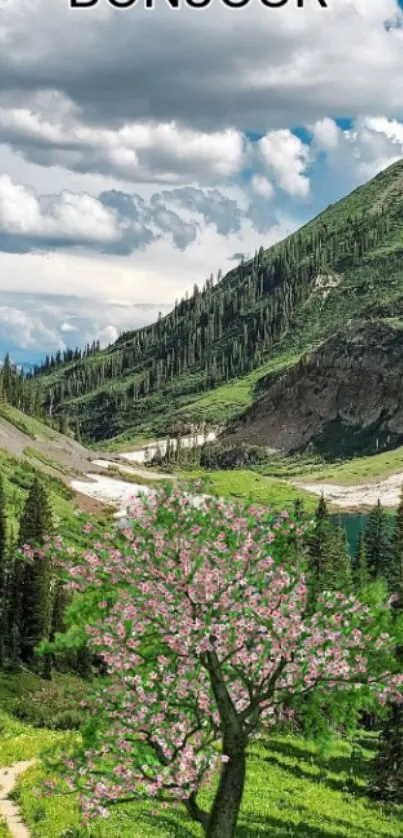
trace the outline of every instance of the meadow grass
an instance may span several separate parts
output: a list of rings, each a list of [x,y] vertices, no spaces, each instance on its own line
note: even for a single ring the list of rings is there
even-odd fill
[[[257,838],[261,836],[311,838],[378,838],[382,836],[401,838],[403,825],[403,807],[384,807],[369,802],[365,794],[370,759],[373,754],[370,748],[364,749],[355,769],[355,775],[351,774],[351,744],[337,741],[324,757],[317,747],[293,736],[273,736],[270,742],[252,746],[248,753],[246,786],[236,838]],[[35,792],[35,786],[40,788],[46,776],[44,766],[32,767],[21,779],[17,795],[25,818],[32,831],[33,838],[60,838],[65,835],[75,838],[168,838],[201,838],[201,829],[189,821],[185,813],[173,806],[157,814],[152,803],[135,803],[111,809],[111,817],[106,820],[97,819],[88,830],[80,826],[80,816],[74,795],[51,794],[38,797]],[[200,795],[201,803],[208,806],[208,793]]]
[[[285,369],[298,361],[301,353],[293,354],[285,353],[268,360],[250,373],[244,376],[221,385],[210,391],[204,395],[195,397],[185,406],[179,408],[176,413],[184,417],[188,416],[197,421],[215,423],[222,423],[232,420],[253,405],[255,389],[261,379],[270,374]]]
[[[190,472],[182,472],[181,477],[184,481],[203,477],[209,482],[206,491],[221,497],[268,505],[276,512],[291,508],[297,499],[303,499],[306,512],[313,512],[317,505],[317,498],[308,492],[297,489],[284,480],[264,476],[254,471],[245,469],[229,470],[221,470],[209,472],[200,469]]]
[[[4,403],[0,405],[0,416],[7,420],[17,428],[28,435],[33,439],[40,438],[49,440],[53,440],[57,438],[57,433],[44,423],[27,415],[11,405]]]
[[[70,471],[66,466],[63,466],[41,451],[28,446],[29,447],[25,447],[23,453],[25,457],[32,459],[37,460],[44,465],[62,474],[65,474]]]
[[[385,478],[395,473],[403,470],[403,446],[397,449],[370,456],[355,458],[340,464],[333,464],[328,467],[319,469],[315,474],[308,476],[314,480],[321,480],[325,479],[332,482],[348,485],[362,484],[376,480]]]

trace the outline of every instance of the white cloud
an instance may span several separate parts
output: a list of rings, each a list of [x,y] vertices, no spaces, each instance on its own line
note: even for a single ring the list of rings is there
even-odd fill
[[[305,175],[310,159],[310,148],[300,140],[297,136],[287,129],[281,129],[267,133],[258,143],[258,147],[263,164],[271,173],[279,187],[293,196],[306,198],[309,193],[309,178]]]
[[[115,325],[109,324],[98,331],[95,335],[94,339],[100,341],[101,349],[115,342],[119,335],[118,330]]]
[[[0,231],[9,234],[30,236],[42,239],[61,239],[88,242],[103,242],[114,241],[118,234],[113,213],[91,196],[83,194],[79,195],[65,191],[57,196],[44,197],[40,202],[31,190],[20,184],[15,184],[6,173],[0,176]]]
[[[78,330],[77,326],[72,325],[71,323],[65,322],[63,323],[62,323],[60,327],[60,331],[65,334],[68,334],[73,332],[77,332]]]
[[[251,183],[253,191],[258,195],[264,197],[268,199],[273,197],[274,193],[274,188],[272,184],[265,176],[256,174],[252,178]]]
[[[323,175],[331,176],[336,179],[341,175],[348,178],[351,187],[357,183],[361,183],[373,177],[382,170],[400,159],[403,155],[403,122],[383,116],[362,115],[356,118],[350,128],[343,131],[331,120],[325,119],[311,128],[315,146],[326,152],[326,166],[323,170]]]
[[[0,342],[6,341],[9,346],[17,346],[25,350],[31,350],[39,345],[42,348],[60,349],[62,350],[66,348],[63,340],[53,331],[46,327],[40,319],[28,313],[14,307],[6,306],[0,306]]]
[[[312,131],[313,135],[313,139],[317,146],[326,150],[332,150],[338,147],[342,133],[336,122],[332,119],[326,117],[323,119],[318,121],[313,127]]]
[[[162,1],[151,15],[138,4],[132,9],[115,11],[103,0],[95,8],[75,14],[66,3],[49,0],[0,0],[0,286],[3,308],[0,330],[7,339],[6,317],[30,348],[62,339],[110,341],[121,330],[155,318],[155,307],[167,305],[212,272],[234,266],[229,260],[234,253],[249,253],[282,237],[320,209],[403,154],[403,90],[399,82],[403,57],[402,29],[397,28],[398,0],[333,0],[323,12],[314,0],[297,12],[294,2],[272,12],[256,1],[230,14],[217,0],[195,20],[195,12],[184,7],[176,14]],[[87,322],[68,302],[51,304],[50,294],[79,295]],[[343,132],[335,121],[341,117],[352,117],[352,129]],[[300,139],[299,126],[312,132],[312,146]],[[4,303],[6,295],[20,290],[20,301]],[[39,312],[35,303],[40,292],[48,296]],[[385,20],[396,20],[388,32]]]
[[[31,96],[25,107],[0,106],[0,140],[19,149],[23,155],[36,162],[52,165],[60,165],[77,172],[93,172],[135,182],[154,181],[171,184],[196,176],[202,181],[225,179],[238,172],[242,167],[245,143],[241,133],[231,128],[209,133],[182,127],[174,121],[163,123],[148,122],[144,123],[126,122],[118,128],[87,124],[75,104],[57,91]]]

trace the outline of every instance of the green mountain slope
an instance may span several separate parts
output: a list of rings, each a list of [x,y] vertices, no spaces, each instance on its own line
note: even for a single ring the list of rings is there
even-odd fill
[[[210,279],[202,291],[196,287],[192,296],[176,304],[172,312],[149,327],[125,334],[109,349],[69,363],[52,363],[40,372],[37,382],[41,384],[44,404],[53,415],[62,412],[86,441],[110,440],[118,436],[152,435],[170,430],[180,417],[200,418],[201,397],[207,398],[208,421],[214,420],[214,393],[218,396],[220,419],[235,415],[245,406],[245,399],[253,399],[253,389],[258,379],[274,368],[278,370],[346,325],[360,319],[375,319],[403,315],[403,165],[401,161],[383,172],[370,182],[328,209],[296,233],[268,250],[261,248],[252,260],[235,268],[217,283]],[[241,398],[232,400],[229,390],[247,377],[252,387],[242,389]],[[220,388],[228,390],[220,403]]]

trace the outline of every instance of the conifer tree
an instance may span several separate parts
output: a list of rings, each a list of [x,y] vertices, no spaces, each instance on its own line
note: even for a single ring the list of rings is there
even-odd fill
[[[328,557],[330,537],[330,533],[329,518],[327,506],[324,496],[322,494],[315,513],[315,521],[314,530],[309,540],[308,549],[308,564],[311,594],[311,599],[314,601],[322,589],[322,585]]]
[[[334,526],[330,527],[327,549],[325,546],[326,559],[322,577],[322,585],[324,589],[338,591],[345,593],[351,592],[353,586],[352,581],[352,569],[346,530],[339,518]]]
[[[41,640],[49,636],[51,625],[51,573],[50,560],[43,558],[34,550],[33,558],[24,562],[18,559],[16,564],[23,563],[20,626],[20,644],[22,660],[32,665],[34,661],[34,650]],[[45,536],[51,532],[52,525],[50,508],[46,490],[37,478],[33,482],[27,498],[20,522],[19,544],[21,547],[28,544],[34,547],[43,544]]]
[[[365,545],[363,532],[361,528],[360,528],[358,536],[354,566],[354,579],[356,591],[359,593],[365,589],[369,581],[369,576]]]
[[[385,568],[385,577],[388,584],[389,590],[393,593],[403,596],[403,488],[402,490],[399,505],[396,513],[393,532],[391,540],[391,545],[389,553],[389,560]]]
[[[387,518],[379,499],[377,504],[370,512],[367,525],[365,532],[365,548],[369,575],[371,579],[386,578],[387,571],[390,559],[390,545]]]
[[[9,571],[8,554],[7,529],[6,506],[6,501],[3,478],[0,473],[0,666],[4,665],[6,654],[6,645],[8,617],[8,575]]]

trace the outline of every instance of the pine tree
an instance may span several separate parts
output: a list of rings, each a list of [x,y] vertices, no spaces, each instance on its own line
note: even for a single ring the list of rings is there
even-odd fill
[[[324,589],[349,593],[353,589],[352,576],[352,569],[346,530],[339,518],[336,525],[330,527],[328,542],[325,546],[325,563],[322,575],[322,585]]]
[[[390,545],[387,520],[382,506],[379,499],[377,504],[370,512],[367,525],[365,532],[365,548],[369,575],[371,579],[386,578],[388,568],[390,560]]]
[[[49,558],[43,558],[35,551],[32,559],[25,562],[18,561],[23,563],[20,626],[20,641],[21,657],[23,661],[32,665],[35,661],[34,650],[41,640],[49,636],[51,625],[51,570]],[[29,492],[20,522],[19,546],[25,545],[40,546],[44,541],[44,537],[50,533],[52,525],[49,503],[46,490],[39,480],[35,479]],[[49,668],[45,659],[45,669]]]
[[[0,473],[0,666],[4,665],[6,657],[6,645],[8,618],[8,601],[9,571],[7,529],[6,506],[6,500],[2,475]]]
[[[309,540],[308,547],[308,572],[312,601],[314,601],[323,589],[322,585],[327,562],[330,538],[330,530],[328,510],[324,496],[322,494],[315,513],[315,523],[314,530]]]
[[[354,579],[356,591],[359,593],[365,589],[369,581],[369,576],[367,560],[365,547],[364,536],[362,530],[359,530],[354,566]]]
[[[402,489],[399,506],[396,513],[394,526],[389,554],[389,560],[385,568],[385,577],[390,591],[403,597],[403,489]]]

